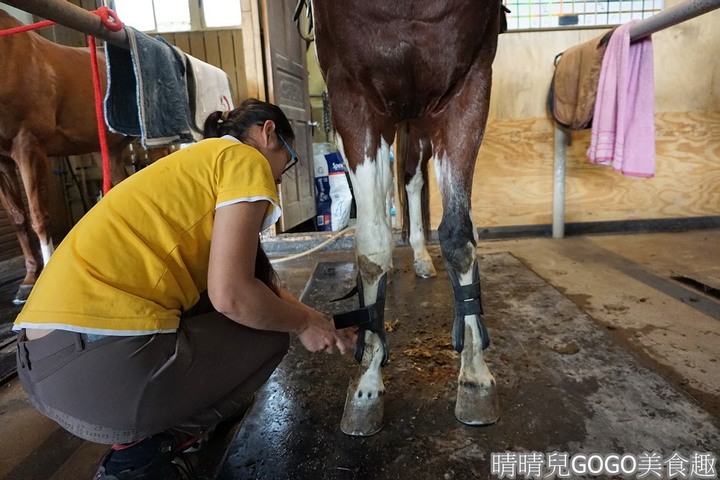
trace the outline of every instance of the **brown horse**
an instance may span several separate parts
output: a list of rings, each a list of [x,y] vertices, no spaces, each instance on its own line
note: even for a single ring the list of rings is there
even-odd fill
[[[356,356],[361,366],[348,391],[341,428],[348,435],[372,435],[382,427],[384,388],[380,369],[388,357],[382,319],[387,271],[391,260],[392,234],[386,210],[386,199],[393,180],[388,156],[397,130],[401,126],[403,154],[398,156],[398,171],[405,175],[410,217],[410,236],[416,259],[417,274],[430,277],[434,270],[423,241],[420,193],[426,186],[426,163],[432,156],[444,210],[439,232],[441,250],[453,288],[456,312],[452,337],[454,347],[462,354],[455,414],[460,421],[473,425],[495,423],[499,413],[495,381],[482,358],[490,340],[483,322],[476,246],[477,240],[470,209],[474,166],[487,121],[493,60],[502,19],[500,0],[429,0],[421,3],[410,0],[313,0],[312,5],[318,59],[327,84],[333,121],[339,137],[338,143],[348,165],[357,203],[356,251],[359,274],[360,307],[358,315],[368,320],[361,328]]]
[[[14,302],[18,304],[24,303],[42,268],[54,249],[49,233],[48,195],[47,188],[50,171],[48,157],[86,154],[99,151],[98,134],[95,112],[89,49],[62,46],[47,40],[32,31],[0,38],[0,69],[3,73],[0,83],[0,188],[0,199],[17,234],[25,260],[26,273]],[[109,133],[108,141],[115,158],[129,142],[125,137]],[[0,9],[0,31],[22,24]],[[29,225],[15,166],[19,171],[28,201],[30,220]],[[113,161],[113,179],[115,183],[124,177],[120,161]],[[104,54],[98,49],[98,55],[101,71],[105,70]],[[31,226],[40,242],[31,241]]]

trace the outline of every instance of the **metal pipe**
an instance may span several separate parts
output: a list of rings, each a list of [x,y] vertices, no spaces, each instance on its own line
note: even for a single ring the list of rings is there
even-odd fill
[[[636,41],[640,39],[664,29],[670,27],[714,10],[720,8],[720,0],[689,0],[664,10],[646,19],[640,21],[631,27],[630,32],[630,37],[631,41]]]
[[[569,142],[569,133],[565,130],[557,125],[555,125],[554,134],[554,169],[553,192],[552,236],[556,239],[564,238],[565,222],[565,195],[566,161],[566,147]]]
[[[54,21],[59,24],[92,36],[96,37],[123,48],[128,48],[128,42],[127,35],[124,29],[114,32],[104,27],[99,17],[91,12],[64,0],[4,0],[2,2],[42,18]]]

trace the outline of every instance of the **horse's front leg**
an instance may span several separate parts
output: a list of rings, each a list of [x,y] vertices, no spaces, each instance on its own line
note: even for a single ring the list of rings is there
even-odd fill
[[[386,141],[369,135],[366,145],[349,145],[346,140],[340,147],[349,162],[351,179],[357,203],[356,250],[358,270],[358,285],[360,292],[360,305],[370,321],[361,327],[356,355],[360,365],[357,375],[351,382],[347,394],[341,429],[345,434],[363,436],[372,435],[381,429],[384,409],[383,399],[384,387],[380,368],[387,360],[388,355],[384,332],[383,316],[387,278],[392,252],[392,233],[387,214],[386,199],[391,186],[392,174],[389,163],[389,146]],[[361,152],[365,152],[359,163],[356,158]],[[377,143],[377,147],[373,150],[372,143]]]
[[[459,421],[470,425],[481,425],[494,423],[499,418],[499,406],[495,380],[484,361],[483,350],[489,346],[490,339],[484,323],[481,296],[478,262],[476,256],[475,228],[471,219],[469,207],[470,195],[461,184],[457,184],[448,191],[447,187],[441,187],[444,200],[444,214],[439,229],[441,248],[455,299],[455,316],[452,334],[453,347],[461,354],[461,363],[458,378],[458,386],[455,413]],[[445,168],[441,168],[438,177],[456,177],[451,182],[456,182],[460,180]],[[444,184],[450,179],[446,178]]]
[[[483,349],[489,346],[489,336],[482,317],[482,306],[480,302],[480,291],[478,262],[476,258],[470,270],[453,280],[453,289],[456,300],[456,317],[453,335],[453,344],[457,350],[461,352],[461,365],[459,375],[455,415],[461,422],[471,425],[483,425],[495,423],[500,415],[499,403],[495,379],[487,367],[483,355]],[[464,316],[465,311],[474,313]]]
[[[12,302],[17,305],[24,304],[42,269],[42,260],[36,243],[32,238],[33,233],[30,228],[25,207],[22,201],[22,194],[17,174],[15,162],[10,157],[0,156],[0,200],[7,213],[9,221],[15,230],[25,261],[26,274]]]
[[[469,192],[455,186],[449,196],[449,202],[444,202],[444,216],[439,228],[441,248],[450,280],[455,300],[455,316],[452,337],[453,346],[461,355],[461,363],[458,379],[457,401],[455,411],[456,416],[461,422],[472,425],[492,424],[499,418],[499,406],[495,380],[484,361],[483,350],[489,346],[490,341],[483,317],[478,262],[476,256],[476,241],[473,234],[475,230],[468,207],[470,198]],[[447,171],[441,170],[441,175],[448,175]]]
[[[483,358],[483,350],[489,346],[490,341],[483,317],[478,262],[476,256],[477,234],[471,215],[471,193],[475,162],[486,124],[491,82],[491,71],[489,65],[484,68],[480,66],[469,74],[463,89],[449,103],[444,111],[430,120],[437,130],[432,137],[435,151],[435,170],[443,204],[443,217],[438,230],[442,253],[451,282],[455,303],[455,315],[452,339],[454,348],[461,353],[461,364],[458,379],[458,389],[455,415],[461,422],[472,425],[493,424],[500,415],[496,383]]]

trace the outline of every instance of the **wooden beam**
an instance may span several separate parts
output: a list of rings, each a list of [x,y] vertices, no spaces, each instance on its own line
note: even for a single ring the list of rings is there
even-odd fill
[[[128,41],[126,31],[122,30],[115,32],[104,27],[99,17],[91,12],[64,0],[4,0],[4,2],[14,7],[40,17],[54,21],[59,24],[101,39],[118,46],[128,49]]]

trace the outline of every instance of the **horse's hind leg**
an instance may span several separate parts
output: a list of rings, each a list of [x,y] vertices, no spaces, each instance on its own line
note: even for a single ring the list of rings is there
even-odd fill
[[[347,394],[341,429],[346,434],[363,436],[372,435],[381,429],[384,409],[383,400],[384,387],[380,368],[387,359],[387,346],[385,341],[383,315],[384,309],[386,278],[392,254],[392,233],[387,214],[386,201],[392,182],[392,173],[389,162],[390,144],[392,140],[394,125],[388,120],[380,119],[373,115],[364,100],[351,89],[335,83],[330,90],[334,121],[340,138],[339,147],[350,168],[350,175],[357,204],[356,245],[357,264],[359,272],[360,304],[374,319],[369,328],[362,327],[359,336],[356,358],[360,363],[357,375],[351,382]]]
[[[428,207],[427,163],[432,155],[432,146],[428,137],[413,125],[408,125],[406,133],[401,135],[399,128],[398,137],[398,157],[403,151],[403,172],[398,171],[398,176],[404,177],[407,206],[407,228],[403,226],[404,231],[409,232],[409,240],[414,256],[414,269],[417,276],[421,278],[429,278],[436,277],[437,273],[426,246],[429,216]],[[402,165],[399,161],[398,166]]]
[[[489,344],[489,337],[483,321],[479,278],[479,267],[476,255],[477,233],[470,212],[472,182],[475,162],[486,123],[490,91],[491,71],[488,65],[484,67],[477,66],[469,73],[461,92],[453,97],[443,111],[428,118],[428,128],[437,128],[431,134],[435,155],[435,170],[443,204],[443,217],[438,230],[442,253],[451,282],[455,300],[455,321],[452,337],[454,348],[461,353],[461,363],[458,381],[458,391],[455,413],[457,418],[464,423],[474,425],[494,423],[500,415],[495,381],[483,358],[483,351]]]
[[[41,143],[33,134],[24,132],[15,137],[11,153],[13,158],[18,166],[27,197],[32,227],[39,239],[43,263],[46,265],[54,251],[54,246],[49,230],[50,220],[47,206],[49,201],[48,196],[49,162],[45,151],[40,147]]]
[[[0,156],[0,200],[7,213],[9,221],[15,230],[25,261],[26,274],[12,302],[18,305],[25,302],[42,268],[42,261],[37,244],[32,237],[32,233],[27,218],[27,213],[22,200],[22,195],[14,161],[10,157]]]

